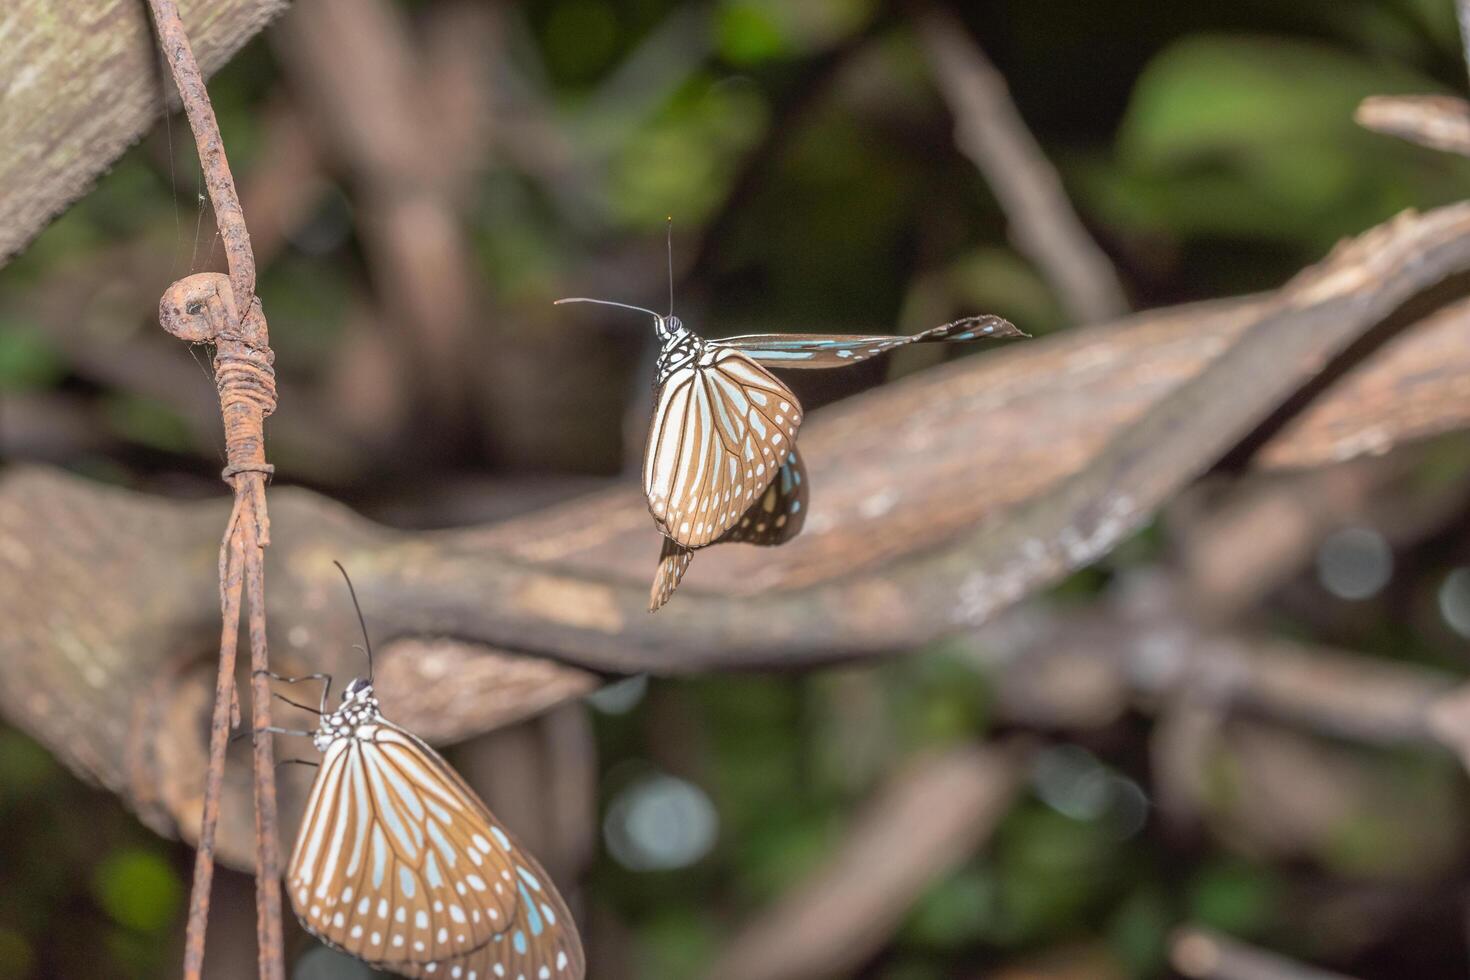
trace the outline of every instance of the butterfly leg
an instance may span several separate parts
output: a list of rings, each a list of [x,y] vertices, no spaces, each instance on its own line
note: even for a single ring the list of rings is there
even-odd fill
[[[252,676],[263,675],[280,682],[291,684],[311,680],[320,680],[325,682],[321,698],[320,710],[307,708],[294,702],[288,701],[286,702],[310,710],[316,710],[316,714],[325,714],[327,702],[332,684],[332,675],[325,673],[315,673],[294,677],[283,676],[268,670],[257,670],[252,672]]]
[[[320,715],[324,713],[324,709],[320,710],[293,700],[273,691],[272,696],[281,701],[296,708]]]
[[[270,726],[259,729],[248,729],[235,733],[231,738],[231,742],[237,741],[248,735],[263,734],[277,734],[301,737],[314,737],[317,733],[312,731],[288,729],[276,726]]]

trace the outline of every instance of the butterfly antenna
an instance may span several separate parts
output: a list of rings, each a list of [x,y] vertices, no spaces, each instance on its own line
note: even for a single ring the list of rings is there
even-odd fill
[[[669,316],[673,317],[674,307],[674,290],[672,256],[672,215],[667,218],[666,234],[667,244],[667,256],[669,299]]]
[[[353,602],[365,643],[365,651],[369,668],[367,680],[370,685],[373,680],[373,659],[370,640],[361,608],[352,583],[345,569],[340,562],[333,560],[333,564],[339,569],[346,583]]]
[[[553,305],[558,305],[570,303],[589,303],[623,308],[645,313],[653,316],[657,319],[662,320],[662,316],[653,311],[648,309],[614,301],[581,297],[572,297],[555,300]]]

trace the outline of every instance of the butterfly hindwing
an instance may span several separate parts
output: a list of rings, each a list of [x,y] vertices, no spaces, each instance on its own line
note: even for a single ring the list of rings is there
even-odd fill
[[[325,751],[287,871],[287,889],[294,908],[306,929],[327,943],[378,967],[407,976],[498,978],[494,965],[520,964],[525,976],[582,977],[583,955],[569,914],[538,863],[512,840],[470,788],[436,752],[409,732],[380,718],[357,729],[354,737],[335,738]]]
[[[996,315],[966,317],[913,335],[764,334],[733,337],[709,342],[710,346],[737,350],[753,360],[774,368],[808,369],[834,368],[856,363],[908,344],[932,342],[962,342],[985,338],[1021,337],[1026,335],[1008,321]]]
[[[744,543],[772,546],[782,544],[798,534],[805,520],[808,488],[804,466],[798,452],[792,450],[778,470],[776,476],[757,499],[716,543]],[[694,556],[691,550],[664,536],[658,566],[650,592],[649,612],[655,612],[670,600]]]
[[[735,524],[775,476],[779,466],[793,446],[803,413],[793,393],[767,370],[738,350],[711,347],[691,362],[671,372],[659,388],[645,453],[644,486],[650,509],[662,533],[684,548],[700,548],[717,540]]]
[[[779,469],[776,477],[760,496],[719,541],[772,546],[782,544],[794,537],[800,532],[806,517],[808,493],[808,485],[804,465],[798,452],[793,449]]]

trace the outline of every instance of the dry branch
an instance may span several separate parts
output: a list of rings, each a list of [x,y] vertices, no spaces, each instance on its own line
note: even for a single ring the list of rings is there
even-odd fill
[[[428,66],[420,56],[403,13],[385,0],[316,0],[293,9],[276,38],[285,69],[295,81],[320,132],[352,176],[362,240],[392,322],[405,329],[398,355],[419,379],[417,390],[434,419],[454,419],[463,414],[469,390],[465,361],[467,327],[473,296],[468,244],[462,224],[465,180],[483,164],[483,154],[468,157],[456,151],[454,138],[481,126],[485,114],[446,112],[426,83]]]
[[[1434,95],[1409,95],[1405,96],[1372,96],[1363,100],[1355,114],[1355,120],[1365,128],[1439,150],[1470,156],[1470,104],[1458,97]]]
[[[209,758],[185,940],[184,977],[195,980],[202,974],[214,863],[214,849],[229,729],[240,723],[234,672],[243,592],[248,600],[252,704],[255,863],[258,967],[261,980],[283,980],[285,974],[281,908],[279,839],[271,715],[264,590],[264,549],[271,541],[264,486],[273,469],[265,460],[263,423],[276,407],[276,386],[267,323],[255,293],[255,258],[213,107],[176,1],[149,0],[158,43],[184,106],[226,254],[229,277],[211,273],[193,275],[168,287],[159,305],[160,323],[167,332],[190,343],[210,343],[215,347],[214,370],[225,434],[227,463],[221,475],[235,495],[218,561],[221,626],[218,674],[211,720]]]
[[[708,974],[711,980],[784,980],[847,975],[882,948],[928,884],[967,860],[991,833],[1009,808],[1024,770],[1024,753],[1018,745],[1005,748],[962,746],[937,756],[917,759],[867,807],[829,860],[742,930]]]
[[[1198,927],[1186,927],[1179,930],[1172,939],[1171,959],[1174,966],[1185,977],[1207,980],[1351,980],[1345,975],[1296,962],[1278,954],[1260,949],[1215,931]]]
[[[1122,286],[1108,257],[1091,238],[1067,198],[1059,176],[1031,134],[1009,96],[1007,84],[957,18],[937,7],[924,11],[919,20],[919,33],[941,90],[956,118],[956,141],[985,176],[1010,220],[1010,233],[1019,249],[1036,263],[1075,322],[1095,322],[1118,317],[1129,309]]]
[[[7,0],[0,9],[0,78],[5,80],[0,110],[0,240],[0,266],[21,250],[52,218],[87,191],[98,176],[155,121],[161,108],[158,63],[146,6],[136,0]],[[285,0],[190,0],[182,6],[204,72],[216,71],[235,51],[285,8]]]
[[[1085,613],[1061,614],[1033,605],[1008,612],[964,641],[968,652],[996,678],[998,714],[1012,722],[1045,728],[1084,729],[1110,725],[1131,706],[1154,707],[1169,701],[1200,695],[1216,709],[1262,717],[1305,730],[1373,745],[1456,744],[1434,721],[1441,706],[1451,706],[1457,680],[1445,671],[1258,635],[1245,635],[1204,628],[1179,615],[1184,606],[1162,580],[1131,583],[1131,592],[1149,594],[1145,611],[1107,605]]]
[[[272,490],[272,634],[279,671],[296,674],[321,669],[349,677],[359,666],[331,558],[352,568],[374,635],[406,643],[447,636],[515,655],[543,654],[556,661],[529,683],[529,711],[586,688],[587,670],[676,672],[773,664],[796,666],[916,648],[933,637],[967,629],[990,613],[1100,554],[1274,410],[1287,390],[1319,375],[1339,346],[1448,274],[1470,267],[1470,206],[1395,221],[1342,249],[1318,271],[1267,297],[1155,313],[972,357],[814,413],[801,437],[815,490],[806,532],[779,550],[730,548],[697,565],[678,601],[654,617],[642,611],[657,540],[634,486],[488,528],[421,534],[393,533],[304,490]],[[12,468],[0,482],[0,590],[15,597],[16,615],[0,638],[0,710],[81,772],[115,790],[165,833],[197,820],[201,723],[211,687],[200,664],[217,638],[209,580],[223,510],[216,504],[174,502],[108,489],[39,468]],[[1267,439],[1254,458],[1262,467],[1293,467],[1380,452],[1404,441],[1470,425],[1470,310],[1456,304],[1402,329]],[[472,697],[435,705],[406,690],[397,721],[457,738],[503,721],[507,703]],[[238,860],[250,828],[231,826],[228,806],[220,840],[225,860]],[[1120,495],[1132,498],[1131,520],[1097,506]],[[497,685],[496,661],[486,660],[478,684]],[[415,691],[437,678],[419,670]],[[457,672],[486,658],[466,654]]]

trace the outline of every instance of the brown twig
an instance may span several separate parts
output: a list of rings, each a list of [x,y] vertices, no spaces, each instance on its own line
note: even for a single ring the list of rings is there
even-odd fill
[[[322,0],[298,6],[284,22],[278,40],[284,66],[309,102],[323,140],[353,172],[359,232],[393,322],[403,328],[400,356],[417,368],[417,394],[426,419],[441,422],[461,418],[469,402],[471,387],[464,351],[473,291],[462,214],[461,190],[481,161],[449,147],[448,131],[466,127],[462,116],[431,110],[424,64],[405,16],[385,0]]]
[[[1011,101],[1005,80],[955,16],[933,7],[920,14],[917,28],[939,87],[956,119],[956,143],[984,174],[1009,220],[1011,233],[1018,248],[1036,263],[1071,316],[1078,322],[1095,322],[1117,317],[1128,310],[1124,291],[1111,262],[1086,231],[1066,196],[1059,177]]]
[[[219,574],[222,623],[219,672],[212,721],[206,793],[186,935],[184,977],[194,980],[202,970],[214,856],[214,837],[231,715],[238,712],[233,683],[243,586],[248,595],[252,677],[252,728],[254,732],[257,944],[259,972],[263,980],[281,980],[284,976],[276,797],[270,709],[264,592],[263,550],[270,538],[264,483],[272,468],[265,462],[263,424],[277,402],[267,324],[255,293],[255,262],[246,225],[209,95],[174,0],[150,0],[155,28],[188,117],[231,274],[196,274],[171,285],[160,302],[160,322],[169,333],[186,341],[215,344],[214,367],[226,437],[227,464],[222,475],[234,490],[234,503],[221,549]]]
[[[796,980],[807,977],[847,975],[883,947],[928,883],[963,862],[988,838],[1008,810],[1021,780],[1026,752],[1020,742],[1001,747],[964,745],[940,755],[919,758],[872,802],[828,861],[743,929],[707,975],[713,980]]]
[[[1296,962],[1278,954],[1260,949],[1211,930],[1198,927],[1182,927],[1174,936],[1171,945],[1171,961],[1176,969],[1186,977],[1204,980],[1348,980],[1345,975]]]
[[[1458,97],[1438,95],[1406,95],[1402,96],[1371,96],[1364,99],[1355,112],[1355,121],[1366,128],[1383,134],[1393,136],[1434,149],[1470,156],[1470,104]]]
[[[1183,697],[1206,698],[1223,710],[1266,718],[1309,731],[1372,745],[1422,745],[1451,741],[1435,713],[1451,706],[1456,692],[1454,675],[1431,668],[1260,635],[1218,631],[1189,620],[1169,579],[1155,571],[1128,583],[1132,608],[1113,602],[1084,613],[1051,612],[1038,605],[1018,608],[979,630],[963,647],[995,677],[997,713],[1010,722],[1050,728],[1083,729],[1112,724],[1130,705],[1151,706]]]

